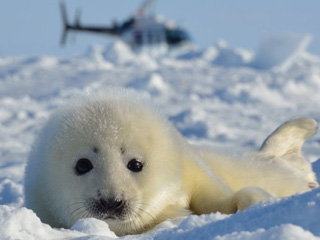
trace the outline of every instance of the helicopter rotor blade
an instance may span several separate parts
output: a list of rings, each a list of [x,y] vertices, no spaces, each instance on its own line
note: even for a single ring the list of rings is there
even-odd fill
[[[151,6],[155,3],[155,0],[145,0],[140,6],[138,9],[138,14],[142,14],[142,15],[146,14],[147,11],[149,10],[149,11],[151,10]]]

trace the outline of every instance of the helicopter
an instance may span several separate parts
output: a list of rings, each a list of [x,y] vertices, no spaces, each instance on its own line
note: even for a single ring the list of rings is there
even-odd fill
[[[128,45],[132,49],[137,51],[156,48],[161,51],[165,51],[178,48],[179,47],[187,47],[192,45],[189,34],[185,30],[173,23],[165,20],[164,18],[151,13],[150,9],[155,0],[145,0],[134,14],[121,23],[114,22],[109,26],[104,27],[98,26],[91,26],[80,24],[80,11],[76,12],[74,24],[68,22],[66,6],[62,1],[60,4],[61,12],[64,28],[61,40],[61,45],[65,45],[67,38],[68,31],[88,32],[102,34],[120,39]]]

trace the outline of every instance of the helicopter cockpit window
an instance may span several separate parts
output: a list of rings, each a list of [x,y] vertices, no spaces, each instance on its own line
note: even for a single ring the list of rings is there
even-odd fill
[[[181,30],[167,30],[166,32],[166,36],[168,43],[173,44],[177,44],[183,41],[191,40],[190,39],[188,35],[185,31]]]

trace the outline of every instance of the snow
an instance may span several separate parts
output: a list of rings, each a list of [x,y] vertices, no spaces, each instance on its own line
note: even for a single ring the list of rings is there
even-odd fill
[[[103,55],[105,60],[116,64],[121,64],[132,61],[134,59],[134,55],[130,49],[131,48],[124,43],[120,41],[117,41],[108,46],[104,51]]]
[[[309,44],[312,38],[310,34],[286,33],[279,33],[275,34],[269,34],[262,42],[259,48],[256,56],[252,64],[255,67],[266,69],[273,68],[273,67],[281,69],[282,68],[288,68],[290,65],[299,54],[304,51]]]
[[[78,92],[103,90],[111,86],[118,86],[132,88],[143,94],[149,94],[155,103],[192,144],[205,145],[233,154],[245,151],[257,150],[266,136],[283,122],[296,117],[312,117],[320,121],[319,105],[320,97],[320,58],[305,51],[310,39],[309,35],[285,34],[287,35],[274,35],[263,40],[261,46],[256,53],[241,48],[233,47],[222,41],[205,49],[195,50],[175,56],[163,56],[153,57],[143,54],[134,54],[122,43],[116,42],[109,46],[93,46],[84,55],[77,57],[60,58],[53,56],[0,58],[0,220],[0,239],[112,239],[117,238],[104,222],[96,219],[81,219],[70,229],[55,229],[44,223],[29,209],[24,208],[23,191],[23,176],[25,163],[34,138],[51,112]],[[258,239],[320,239],[320,188],[310,192],[281,199],[274,199],[264,204],[260,203],[244,211],[231,215],[224,215],[219,213],[168,220],[158,226],[150,232],[136,236],[124,236],[119,239],[204,239],[227,240]],[[320,175],[320,145],[320,137],[319,133],[305,143],[303,152],[313,162],[315,171]]]
[[[108,224],[102,221],[92,218],[88,218],[86,219],[81,219],[75,223],[71,230],[82,232],[89,235],[106,236],[112,238],[116,238],[117,236],[111,231],[110,230]]]

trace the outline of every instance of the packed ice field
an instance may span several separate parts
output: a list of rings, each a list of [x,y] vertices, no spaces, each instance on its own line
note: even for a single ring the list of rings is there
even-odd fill
[[[260,47],[254,51],[233,47],[222,41],[210,47],[154,57],[141,53],[133,53],[124,43],[116,42],[107,46],[94,45],[83,54],[76,57],[39,56],[7,57],[0,56],[0,226],[0,239],[109,239],[118,238],[108,227],[107,223],[94,219],[81,219],[70,229],[57,229],[41,222],[34,212],[24,207],[23,188],[24,168],[34,139],[52,111],[79,92],[92,91],[101,91],[111,86],[130,88],[151,97],[152,101],[169,119],[190,143],[205,146],[235,155],[239,153],[258,150],[264,139],[283,122],[298,117],[310,117],[320,121],[320,57],[312,54],[306,50],[311,38],[307,35],[288,34],[290,35],[272,35],[262,41]],[[149,232],[139,235],[119,237],[121,239],[214,239],[218,240],[245,239],[320,239],[320,189],[315,190],[283,199],[274,199],[264,204],[260,203],[244,211],[231,215],[216,213],[168,220]],[[315,172],[320,176],[320,133],[318,133],[304,144],[303,153],[314,165]]]

